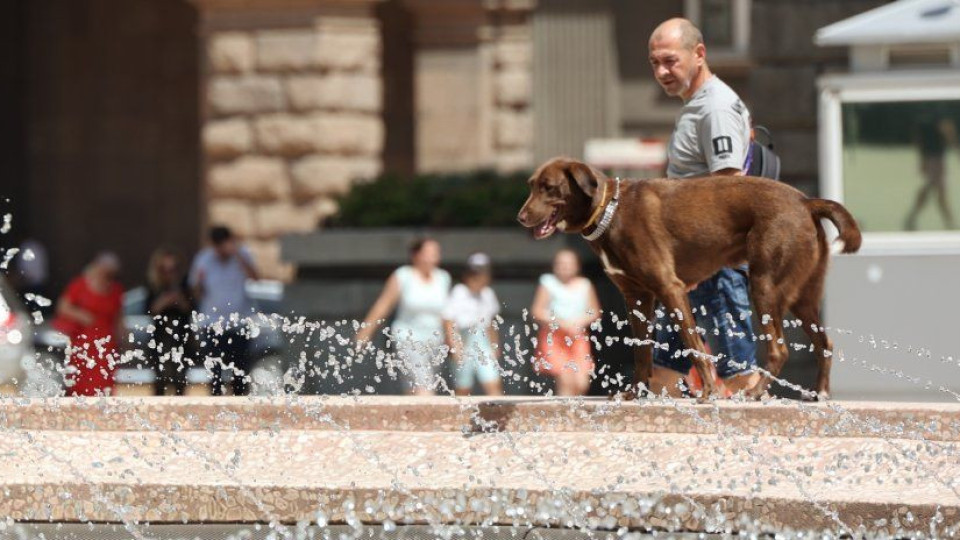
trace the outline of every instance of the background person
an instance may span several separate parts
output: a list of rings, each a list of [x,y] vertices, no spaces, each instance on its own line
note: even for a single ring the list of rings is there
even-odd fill
[[[533,369],[538,373],[548,375],[556,379],[556,394],[563,396],[585,395],[589,389],[594,366],[591,349],[589,325],[601,317],[599,301],[592,283],[580,275],[580,260],[576,253],[568,249],[557,251],[553,263],[553,273],[541,275],[530,312],[540,327]]]
[[[499,300],[490,285],[492,280],[490,257],[483,253],[474,253],[468,257],[465,271],[461,283],[454,286],[443,310],[445,334],[453,363],[455,390],[457,395],[470,395],[475,382],[479,382],[488,396],[503,395],[498,362],[500,350],[496,318],[500,311]]]
[[[439,268],[441,257],[441,247],[435,239],[424,237],[414,241],[409,248],[410,264],[397,268],[387,280],[383,290],[365,318],[356,336],[358,348],[366,347],[375,331],[396,306],[397,311],[389,333],[396,349],[402,381],[406,388],[407,393],[415,395],[432,395],[436,376],[436,366],[442,364],[446,355],[443,345],[443,331],[442,312],[447,300],[451,284],[450,274]]]
[[[200,341],[205,363],[208,359],[217,358],[212,367],[211,394],[223,395],[222,373],[223,367],[232,365],[233,374],[232,385],[234,395],[246,395],[249,387],[248,383],[250,367],[248,325],[247,317],[251,316],[253,305],[246,292],[245,281],[259,279],[252,256],[246,247],[240,245],[228,227],[215,226],[210,229],[210,246],[200,251],[194,259],[189,275],[189,283],[199,304]]]
[[[746,107],[733,90],[711,72],[706,61],[706,51],[701,32],[686,19],[670,19],[656,28],[649,41],[649,59],[656,79],[668,96],[681,98],[684,103],[668,146],[668,178],[685,178],[712,175],[742,175],[750,142],[750,116]],[[756,370],[756,347],[750,314],[747,267],[725,268],[698,285],[688,296],[698,325],[707,329],[707,337],[718,354],[717,371],[727,390],[734,392],[750,388],[759,383],[760,377]],[[692,370],[692,361],[681,352],[684,348],[680,334],[670,329],[669,318],[661,327],[656,334],[657,342],[668,344],[668,351],[656,347],[650,388],[655,394],[665,391],[672,396],[683,396],[684,377]]]
[[[916,221],[931,192],[935,197],[945,228],[951,230],[957,228],[947,194],[946,163],[945,157],[948,146],[958,146],[956,127],[950,118],[940,118],[930,114],[919,117],[915,137],[920,159],[920,168],[924,182],[918,191],[915,201],[906,219],[904,227],[909,232],[917,229]]]
[[[165,395],[167,387],[172,385],[176,395],[181,396],[185,394],[187,366],[184,362],[184,354],[190,343],[190,320],[193,309],[190,292],[179,255],[171,249],[161,247],[154,251],[148,264],[147,283],[147,314],[152,317],[153,335],[153,346],[148,351],[155,371],[154,394],[160,396]]]
[[[122,316],[122,303],[123,289],[116,279],[120,269],[120,261],[114,253],[102,252],[84,270],[82,274],[71,281],[57,302],[56,315],[53,326],[70,339],[67,362],[71,369],[67,376],[67,394],[74,396],[111,395],[115,385],[114,375],[119,359],[119,339],[123,335]]]

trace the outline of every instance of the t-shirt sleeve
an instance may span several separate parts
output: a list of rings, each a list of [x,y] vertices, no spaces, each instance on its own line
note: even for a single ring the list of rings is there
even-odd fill
[[[445,290],[449,291],[451,287],[452,283],[452,279],[449,273],[444,270],[441,270],[442,282]]]
[[[748,141],[747,136],[749,130],[745,123],[744,118],[733,110],[725,110],[721,109],[708,113],[700,120],[699,133],[701,147],[704,153],[704,157],[711,173],[730,168],[742,170],[746,159]]]
[[[488,294],[487,298],[488,304],[488,313],[491,320],[500,313],[500,306],[499,299],[493,289],[488,289]]]
[[[246,245],[241,245],[237,251],[238,256],[244,261],[252,267],[255,267],[255,261],[251,251]]]
[[[188,285],[191,287],[196,287],[199,283],[199,274],[201,269],[205,265],[206,253],[205,251],[201,251],[193,260],[188,276]]]

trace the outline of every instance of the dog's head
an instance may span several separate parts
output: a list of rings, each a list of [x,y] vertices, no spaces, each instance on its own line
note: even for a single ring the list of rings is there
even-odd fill
[[[534,238],[541,239],[548,237],[557,230],[574,233],[582,231],[590,217],[592,202],[598,191],[598,187],[603,180],[603,175],[586,164],[582,162],[566,158],[554,158],[541,165],[528,181],[530,195],[518,214],[518,221],[527,228],[533,228]]]

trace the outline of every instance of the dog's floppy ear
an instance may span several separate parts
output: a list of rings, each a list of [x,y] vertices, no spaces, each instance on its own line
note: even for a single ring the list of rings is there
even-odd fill
[[[571,160],[567,165],[566,170],[567,174],[588,197],[593,198],[595,194],[600,181],[596,172],[588,165],[579,161]]]

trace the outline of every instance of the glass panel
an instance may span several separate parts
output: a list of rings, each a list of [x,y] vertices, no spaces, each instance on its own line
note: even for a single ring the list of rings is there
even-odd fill
[[[705,43],[708,48],[734,48],[734,0],[701,0],[701,22],[700,27],[703,34]]]
[[[926,48],[894,49],[889,52],[889,65],[893,68],[924,68],[949,66],[951,63],[951,52],[949,47],[932,47]]]
[[[860,103],[843,104],[843,176],[845,204],[858,220],[863,230],[872,232],[935,231],[956,229],[956,210],[960,207],[960,154],[957,134],[960,123],[960,100],[944,101]]]

